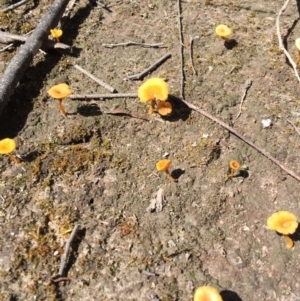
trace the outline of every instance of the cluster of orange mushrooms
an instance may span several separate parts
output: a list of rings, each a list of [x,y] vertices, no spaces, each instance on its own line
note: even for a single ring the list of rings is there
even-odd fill
[[[154,111],[163,116],[169,116],[172,112],[172,107],[171,103],[167,101],[169,96],[169,88],[167,83],[162,78],[150,78],[143,83],[138,89],[138,96],[141,102],[150,104],[148,114],[153,114]],[[270,230],[274,230],[278,233],[282,235],[286,242],[286,248],[290,249],[295,245],[290,235],[294,234],[298,227],[297,217],[288,211],[278,211],[271,215],[267,220],[267,226]],[[62,104],[64,99],[71,95],[72,91],[68,85],[63,83],[51,87],[48,91],[49,95],[58,101],[58,107],[63,116],[66,117],[67,113]],[[214,287],[208,286],[202,286],[197,288],[194,294],[194,301],[222,301],[222,298],[220,294]],[[0,141],[0,154],[7,154],[16,163],[20,163],[20,159],[13,154],[16,147],[14,139],[6,138]],[[172,161],[168,159],[164,159],[157,162],[156,167],[157,171],[164,171],[172,182],[177,182],[177,179],[174,178],[169,171]],[[228,37],[232,32],[228,26],[221,24],[215,30],[217,35],[224,39],[226,43],[230,41]],[[233,159],[229,164],[230,173],[227,177],[234,177],[237,172],[242,169],[239,162]],[[52,36],[58,41],[63,32],[59,29],[53,29],[51,32]],[[297,39],[295,44],[299,52],[299,56],[297,62],[300,60],[300,39]]]

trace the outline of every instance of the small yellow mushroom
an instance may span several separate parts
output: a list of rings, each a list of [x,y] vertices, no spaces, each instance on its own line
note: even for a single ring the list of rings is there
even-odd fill
[[[227,42],[227,43],[231,41],[230,40],[228,37],[229,36],[232,34],[232,30],[227,26],[223,24],[219,24],[221,25],[218,25],[215,29],[216,34]]]
[[[203,286],[197,288],[194,294],[194,301],[221,301],[223,300],[221,296],[217,290],[213,287],[209,286]]]
[[[159,102],[166,101],[168,98],[169,93],[169,89],[168,85],[163,79],[159,78],[151,78],[147,80],[139,87],[138,92],[138,96],[141,102],[144,103],[150,102],[150,106],[148,114],[152,114],[156,101],[161,101]]]
[[[231,170],[235,171],[240,169],[240,167],[241,167],[239,162],[235,160],[231,160],[233,161],[230,161],[229,165],[230,165]]]
[[[169,170],[170,166],[172,162],[172,161],[168,159],[165,159],[158,161],[156,165],[157,171],[162,171],[166,172],[167,175],[170,180],[174,182],[177,182],[177,179],[173,178],[170,173]]]
[[[15,149],[16,148],[16,144],[14,140],[9,138],[6,138],[0,141],[0,154],[5,154],[9,155],[12,160],[16,163],[20,163],[20,160],[14,155],[12,153]]]
[[[287,211],[280,211],[273,213],[267,220],[267,225],[270,230],[274,230],[279,233],[282,234],[287,244],[286,245],[287,248],[290,249],[292,248],[294,244],[292,240],[288,235],[291,234],[295,233],[295,232],[298,227],[297,217],[293,214]]]
[[[52,97],[58,100],[58,106],[60,111],[65,118],[67,114],[62,104],[62,101],[67,97],[72,94],[72,92],[70,88],[67,84],[63,83],[61,84],[59,84],[52,87],[48,90],[48,94]]]
[[[61,29],[50,29],[50,32],[53,37],[54,38],[55,38],[57,42],[59,42],[59,38],[62,36],[63,32]]]
[[[234,176],[236,172],[240,170],[241,166],[239,162],[235,160],[231,160],[229,163],[230,173],[228,176],[228,178],[230,178]]]

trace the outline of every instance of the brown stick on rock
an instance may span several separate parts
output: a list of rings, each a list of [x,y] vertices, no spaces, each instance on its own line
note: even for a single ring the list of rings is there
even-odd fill
[[[7,104],[14,89],[17,84],[22,77],[24,73],[29,66],[34,56],[37,52],[46,39],[49,33],[50,29],[55,27],[58,23],[69,1],[70,0],[55,0],[55,1],[44,16],[42,18],[40,22],[35,29],[32,34],[11,61],[0,80],[0,115],[6,104]]]

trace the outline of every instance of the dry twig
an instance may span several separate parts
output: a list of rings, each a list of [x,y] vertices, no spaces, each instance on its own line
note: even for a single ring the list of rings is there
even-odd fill
[[[117,93],[113,94],[96,94],[78,95],[73,95],[69,96],[70,99],[77,100],[96,99],[103,99],[122,98],[138,98],[137,93]]]
[[[157,43],[151,44],[145,43],[141,43],[129,41],[129,42],[113,44],[102,44],[102,46],[109,48],[119,47],[120,46],[124,47],[136,45],[136,46],[140,46],[146,48],[165,48],[167,47],[162,45],[165,43]]]
[[[296,77],[300,84],[300,78],[297,70],[297,66],[286,49],[285,48],[282,39],[280,31],[280,17],[287,7],[289,3],[290,0],[286,0],[286,1],[278,13],[276,20],[276,30],[278,38],[279,44],[279,49],[282,50],[290,63],[294,70],[295,74]]]
[[[0,53],[3,52],[13,46],[14,46],[14,43],[12,43],[4,47],[0,50]]]
[[[21,1],[20,1],[7,7],[7,8],[0,10],[0,12],[1,12],[5,13],[14,9],[32,0],[23,0]]]
[[[11,43],[5,47],[3,47],[0,51],[1,52],[5,51],[5,50],[10,48],[10,47],[14,46],[14,43]],[[25,34],[25,36],[29,36],[29,33],[30,35],[33,30],[29,31],[29,32]]]
[[[77,225],[75,225],[69,238],[66,244],[65,248],[64,253],[61,259],[61,262],[59,270],[58,275],[62,277],[64,276],[64,274],[66,267],[69,254],[71,245],[75,237],[79,227],[78,223]]]
[[[66,21],[69,20],[70,15],[74,5],[77,0],[69,0],[69,2],[64,12],[64,13],[61,18],[60,22],[59,27],[64,27]]]
[[[291,170],[286,167],[280,162],[275,158],[269,154],[263,149],[257,146],[252,142],[246,138],[237,131],[228,125],[224,122],[213,116],[207,112],[192,104],[186,101],[182,100],[189,108],[201,114],[222,126],[222,127],[226,129],[240,139],[256,150],[267,158],[274,163],[288,174],[300,182],[300,176]]]
[[[52,283],[56,283],[64,281],[70,281],[73,279],[69,277],[60,277],[56,275],[57,276],[51,277],[49,285],[52,281]]]
[[[17,54],[13,57],[0,80],[0,114],[5,106],[9,100],[12,93],[15,87],[19,81],[30,64],[34,56],[38,51],[46,39],[50,29],[55,27],[59,21],[62,15],[69,0],[55,0],[52,5],[42,18],[40,22],[35,29],[31,35],[20,49]]]
[[[0,31],[0,43],[3,44],[7,44],[12,43],[17,41],[20,42],[25,42],[28,38],[28,37],[20,35],[14,34],[8,32]]]
[[[287,122],[292,125],[295,130],[300,137],[300,131],[298,127],[292,122],[290,120],[286,119]]]
[[[117,92],[116,89],[111,86],[107,84],[90,73],[89,72],[78,65],[75,64],[74,67],[89,77],[100,85],[106,89],[110,92],[112,93]]]
[[[21,35],[14,34],[7,32],[0,31],[0,43],[4,44],[8,44],[12,43],[11,45],[16,42],[21,42],[23,43],[27,41],[29,37]],[[62,43],[51,40],[47,40],[43,43],[42,47],[46,49],[58,49],[56,48],[67,49],[71,47],[67,45]]]
[[[126,77],[125,79],[130,80],[139,80],[141,79],[155,69],[159,66],[169,58],[171,57],[171,53],[167,53],[152,65],[143,71],[137,74],[131,75]]]
[[[193,48],[194,38],[191,36],[189,41],[190,45],[189,44],[190,48],[190,53],[189,51],[190,57],[191,65],[193,72],[194,75],[197,75],[197,73],[194,67],[193,58]],[[195,38],[199,38],[197,35]]]
[[[184,99],[184,84],[185,80],[184,67],[183,48],[184,47],[183,42],[182,28],[181,17],[181,1],[179,0],[177,1],[178,17],[178,21],[179,35],[179,39],[180,43],[179,48],[180,59],[181,67],[181,78],[180,93],[181,99]]]
[[[91,2],[95,4],[100,6],[102,8],[106,10],[107,12],[112,13],[112,11],[108,5],[104,3],[99,2],[101,1],[94,0],[90,0]]]
[[[242,96],[239,108],[239,111],[236,117],[235,116],[235,120],[237,120],[241,114],[242,108],[243,103],[246,96],[248,89],[251,87],[252,83],[252,82],[249,78],[245,83],[243,88],[244,92]]]

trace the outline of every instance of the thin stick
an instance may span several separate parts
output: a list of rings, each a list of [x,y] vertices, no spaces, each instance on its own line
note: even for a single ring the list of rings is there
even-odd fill
[[[27,41],[29,37],[22,35],[12,34],[8,32],[4,32],[0,31],[0,43],[5,44],[7,44],[17,42],[21,42],[23,43]],[[62,43],[51,40],[47,40],[43,43],[42,47],[46,49],[54,49],[59,48],[66,49],[71,47],[67,45]]]
[[[190,53],[189,51],[190,57],[191,65],[193,72],[194,75],[197,75],[197,73],[194,67],[193,58],[193,49],[194,39],[191,35],[189,42],[190,42]],[[197,37],[199,36],[195,37],[195,38],[199,38]]]
[[[18,41],[21,42],[27,42],[25,41],[29,38],[28,37],[20,35],[14,34],[10,34],[12,33],[0,31],[0,43],[3,44],[7,44]]]
[[[131,75],[126,77],[125,79],[130,80],[139,80],[141,79],[155,69],[159,66],[169,58],[171,57],[171,53],[168,53],[166,54],[158,60],[152,65],[143,71],[137,74]]]
[[[66,21],[69,20],[69,17],[74,5],[76,1],[77,0],[70,0],[60,21],[59,27],[64,27]]]
[[[138,98],[137,93],[117,93],[113,94],[96,94],[78,95],[73,95],[69,96],[70,99],[77,100],[96,99],[103,99],[122,98]]]
[[[252,83],[252,82],[249,78],[245,83],[243,88],[244,92],[242,96],[239,108],[239,111],[236,117],[235,116],[235,120],[237,120],[241,114],[242,110],[242,106],[245,98],[247,94],[248,89],[251,87]]]
[[[112,13],[112,10],[107,6],[109,5],[99,2],[101,1],[89,0],[93,2],[94,2],[101,7],[110,13]]]
[[[60,276],[64,276],[65,269],[67,264],[67,260],[69,255],[71,245],[75,237],[78,230],[79,226],[77,223],[74,227],[72,232],[66,244],[65,248],[64,253],[61,259],[61,262],[58,274]]]
[[[21,1],[16,3],[7,7],[7,8],[0,10],[0,12],[1,12],[5,13],[14,9],[32,0],[23,0]]]
[[[15,45],[12,43],[4,47],[0,50],[0,53],[3,52],[13,46]]]
[[[100,85],[106,89],[110,92],[112,93],[117,92],[116,89],[111,86],[107,84],[90,73],[89,72],[78,65],[75,64],[74,67],[89,77]]]
[[[129,41],[129,42],[124,43],[110,44],[102,44],[102,46],[109,48],[119,47],[120,46],[124,47],[136,45],[136,46],[140,46],[146,48],[165,48],[167,47],[162,45],[165,43],[147,44],[149,43],[141,43]]]
[[[298,128],[294,123],[287,119],[286,120],[287,122],[293,126],[295,130],[298,134],[300,137],[300,132]]]
[[[19,81],[30,64],[34,56],[38,51],[46,39],[50,29],[55,27],[59,21],[62,15],[69,0],[55,0],[52,5],[42,18],[40,22],[34,30],[31,35],[17,53],[11,60],[3,75],[0,79],[0,114],[5,106],[8,102],[12,93],[13,93],[15,87]]]
[[[196,106],[183,100],[182,100],[189,108],[201,114],[217,123],[243,141],[263,155],[267,158],[274,163],[288,174],[300,182],[300,176],[291,170],[286,167],[280,162],[276,159],[270,155],[263,149],[262,149],[246,138],[234,129],[222,121]]]
[[[73,279],[69,277],[60,277],[58,278],[53,278],[50,280],[54,283],[56,283],[64,281],[70,281]]]
[[[14,43],[12,43],[2,48],[0,51],[1,52],[5,51],[5,50],[10,48],[10,47],[14,46]],[[27,36],[30,34],[32,34],[30,33],[34,30],[29,31],[29,32],[24,35]],[[1,33],[2,35],[2,32]]]
[[[290,0],[287,0],[282,7],[278,13],[276,20],[276,30],[278,38],[279,44],[279,49],[282,50],[292,66],[294,70],[296,78],[297,78],[299,82],[300,84],[300,78],[298,73],[296,64],[295,63],[288,52],[285,48],[283,43],[280,31],[280,17],[287,7],[289,3]]]
[[[184,67],[183,48],[183,37],[182,32],[181,13],[181,4],[180,0],[177,1],[178,16],[178,20],[179,36],[180,45],[179,46],[180,61],[181,67],[181,78],[180,93],[181,99],[185,100],[184,99],[184,86],[185,78]]]

